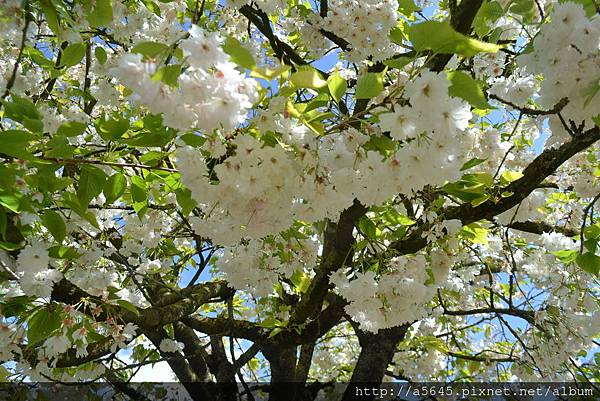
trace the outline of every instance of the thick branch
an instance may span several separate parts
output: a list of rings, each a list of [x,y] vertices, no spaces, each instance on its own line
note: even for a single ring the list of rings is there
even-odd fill
[[[223,299],[230,295],[232,290],[226,286],[225,282],[210,282],[195,286],[185,293],[185,297],[173,303],[163,306],[151,307],[141,310],[136,314],[117,305],[107,305],[102,299],[92,296],[79,288],[64,278],[54,286],[51,298],[53,301],[60,302],[67,304],[75,304],[84,299],[88,299],[116,310],[120,319],[125,322],[131,322],[145,329],[157,328],[176,321],[195,312],[200,306],[215,299]],[[100,315],[95,317],[98,321],[106,319],[106,310]],[[81,312],[88,313],[92,313],[84,308]]]
[[[342,401],[366,400],[372,400],[374,396],[357,396],[353,384],[356,383],[363,383],[376,384],[381,382],[394,355],[398,343],[403,340],[410,325],[407,324],[383,330],[379,330],[377,334],[363,332],[355,328],[361,347],[361,352],[357,361],[350,383],[345,392]]]
[[[366,213],[366,208],[356,200],[353,205],[349,208],[342,212],[338,223],[328,223],[324,234],[323,250],[321,258],[321,262],[313,279],[309,287],[294,310],[290,320],[291,325],[305,322],[310,319],[314,319],[320,311],[329,286],[329,275],[334,271],[340,268],[345,264],[349,264],[352,260],[352,253],[355,240],[353,233],[354,227],[359,218]]]
[[[225,318],[213,318],[188,316],[182,318],[181,321],[194,330],[210,335],[229,336],[246,339],[255,342],[261,343],[267,340],[268,334],[268,330],[256,325],[255,323],[247,321],[233,320]]]
[[[512,229],[535,234],[540,234],[554,232],[560,233],[568,237],[572,237],[578,234],[577,230],[567,228],[553,225],[543,222],[539,222],[530,221],[526,222],[513,222],[506,226]]]
[[[439,214],[446,220],[459,219],[465,225],[484,219],[490,220],[494,217],[508,210],[517,205],[539,186],[547,177],[551,175],[565,162],[578,153],[586,149],[600,139],[600,128],[596,127],[587,131],[559,147],[547,149],[530,163],[523,171],[523,176],[506,187],[503,191],[512,193],[513,195],[499,200],[491,199],[478,206],[474,206],[470,203],[446,208]],[[389,249],[394,249],[403,254],[414,253],[424,248],[428,242],[421,236],[430,226],[421,224],[408,238],[392,243]]]

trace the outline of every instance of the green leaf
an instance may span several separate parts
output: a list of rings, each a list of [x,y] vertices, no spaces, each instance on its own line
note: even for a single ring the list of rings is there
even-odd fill
[[[509,11],[514,14],[520,15],[523,19],[524,22],[532,22],[536,14],[536,5],[535,0],[513,0],[509,8]]]
[[[23,51],[23,54],[29,57],[33,62],[37,64],[41,67],[46,70],[50,70],[54,69],[54,63],[50,60],[46,58],[43,52],[36,48],[30,46],[26,46]]]
[[[451,84],[448,90],[449,96],[458,97],[466,101],[476,108],[483,109],[489,109],[493,108],[488,103],[479,82],[474,79],[468,74],[461,71],[453,71],[448,73],[448,78]]]
[[[235,38],[231,36],[228,36],[225,41],[222,47],[223,51],[231,57],[231,61],[243,68],[248,69],[252,69],[256,66],[256,62],[251,52],[247,49]]]
[[[182,70],[182,64],[172,64],[161,68],[151,77],[155,80],[159,80],[163,82],[172,87],[176,87],[178,84],[178,80]]]
[[[436,53],[455,54],[459,54],[467,57],[471,57],[479,53],[497,53],[502,47],[498,45],[484,42],[466,36],[454,30],[447,21],[442,22],[436,21],[428,21],[412,25],[408,28],[409,36],[415,50],[419,51],[430,50]]]
[[[73,43],[66,47],[62,52],[61,58],[60,65],[66,67],[71,67],[76,65],[81,62],[85,55],[86,49],[86,45],[82,43]]]
[[[398,3],[399,7],[399,11],[406,16],[410,17],[413,13],[421,10],[415,3],[413,0],[399,0]]]
[[[47,0],[42,0],[40,3],[44,14],[47,25],[51,29],[54,34],[59,35],[61,31],[61,28],[57,11],[51,1]]]
[[[20,210],[20,202],[19,198],[14,195],[10,194],[1,194],[0,197],[0,205],[4,206],[7,209],[17,214]]]
[[[588,226],[584,229],[584,234],[585,238],[592,239],[599,239],[600,237],[600,223],[595,223],[595,224]]]
[[[69,143],[67,137],[60,135],[55,135],[46,143],[47,149],[44,156],[51,157],[63,157],[68,158],[72,156],[75,152],[76,148]]]
[[[482,227],[480,223],[472,223],[462,227],[460,234],[462,237],[472,242],[486,245],[488,242],[487,236],[490,231],[486,228]]]
[[[393,57],[389,59],[383,61],[383,64],[389,67],[401,70],[402,69],[413,60],[411,57],[405,56],[400,56],[398,57]]]
[[[488,194],[484,194],[472,200],[471,203],[472,206],[476,207],[482,204],[491,198],[492,197]]]
[[[50,232],[57,242],[62,242],[65,238],[67,234],[67,231],[65,223],[59,213],[51,210],[47,210],[42,217],[42,221],[46,227]]]
[[[283,331],[283,328],[279,327],[275,327],[270,333],[268,337],[269,339],[274,337],[278,334]]]
[[[108,178],[105,183],[103,187],[103,192],[106,199],[106,204],[111,204],[115,201],[126,191],[127,185],[127,181],[124,175],[120,173],[115,173]]]
[[[303,293],[307,290],[310,285],[311,281],[310,277],[309,277],[303,270],[299,269],[294,272],[290,279],[291,281],[294,285],[299,293]]]
[[[416,221],[406,216],[402,215],[398,215],[396,219],[398,223],[404,226],[408,226],[413,225],[417,222]]]
[[[92,4],[91,12],[88,14],[87,18],[90,24],[95,27],[108,25],[113,19],[113,15],[112,0],[95,0]]]
[[[297,71],[291,74],[290,80],[296,87],[301,88],[321,88],[327,85],[327,81],[323,80],[321,76],[318,71],[313,68],[309,66],[300,66]]]
[[[356,88],[355,95],[356,99],[370,99],[377,96],[382,92],[384,88],[383,83],[383,73],[376,73],[368,72],[361,76],[358,80]]]
[[[57,135],[62,135],[68,137],[72,137],[80,135],[86,130],[87,126],[86,124],[78,122],[66,122],[59,127],[56,132]]]
[[[180,188],[175,191],[176,197],[177,202],[181,208],[184,215],[188,215],[197,205],[196,201],[191,197],[191,191],[185,188]]]
[[[28,132],[16,130],[8,130],[0,133],[0,154],[3,154],[22,159],[31,160],[35,157],[31,153],[26,150],[34,136]]]
[[[171,130],[167,130],[163,129],[149,132],[142,132],[136,136],[132,137],[126,141],[128,145],[136,147],[162,147],[166,145],[175,137],[175,133]]]
[[[108,117],[104,115],[97,119],[95,126],[98,133],[103,139],[108,140],[116,140],[122,137],[125,132],[129,129],[130,125],[129,121],[125,118],[118,115],[116,115],[113,117]]]
[[[474,167],[486,161],[488,159],[484,159],[474,158],[468,161],[461,167],[460,171],[464,171]]]
[[[119,305],[119,306],[133,313],[139,317],[140,313],[137,307],[127,300],[120,299],[115,302]]]
[[[558,251],[552,252],[560,262],[567,264],[574,263],[579,253],[577,250],[560,250]]]
[[[496,1],[486,1],[480,8],[474,20],[473,25],[475,32],[479,37],[483,37],[490,32],[491,28],[496,21],[504,15],[504,11],[501,5]]]
[[[405,25],[401,24],[398,25],[391,30],[389,35],[392,42],[399,45],[403,45],[405,40],[407,40],[407,38],[404,29]]]
[[[74,247],[69,247],[60,245],[58,246],[53,246],[48,249],[48,253],[50,257],[57,259],[75,259],[80,256],[77,251]]]
[[[337,70],[332,74],[328,77],[327,82],[328,88],[332,98],[338,103],[342,97],[346,92],[348,87],[345,79],[340,76]]]
[[[161,43],[146,41],[148,42],[143,42],[136,44],[130,52],[135,53],[142,54],[146,58],[151,59],[155,58],[160,54],[167,51],[170,47],[166,45]]]
[[[106,63],[107,59],[107,54],[103,47],[97,46],[96,45],[94,52],[96,58],[101,65],[103,65]]]
[[[56,330],[60,328],[62,320],[61,314],[54,310],[47,308],[42,308],[37,311],[29,318],[27,326],[27,336],[29,345],[34,345],[43,340],[51,336]]]
[[[502,173],[501,177],[501,181],[502,185],[506,185],[523,177],[523,173],[516,171],[507,170]]]
[[[600,271],[600,257],[590,252],[587,252],[576,257],[576,262],[581,268],[585,271],[594,275],[599,275]]]
[[[364,216],[359,220],[358,225],[359,230],[368,238],[370,239],[374,239],[376,238],[378,234],[378,230],[375,224],[372,220],[365,216]]]
[[[188,145],[192,146],[193,147],[200,147],[206,142],[206,138],[203,137],[199,135],[191,133],[180,135],[180,139]]]
[[[2,100],[2,104],[4,105],[5,111],[4,117],[19,122],[28,129],[34,132],[41,132],[43,129],[43,124],[41,120],[41,116],[34,103],[27,99],[12,95],[11,96],[12,101]]]
[[[3,241],[0,241],[0,249],[10,252],[14,251],[21,248],[22,247],[21,245]]]
[[[157,3],[154,2],[149,0],[142,0],[142,2],[146,7],[147,9],[159,17],[161,17],[160,8]]]
[[[268,80],[271,80],[278,77],[283,74],[289,71],[290,67],[286,65],[281,65],[275,69],[263,68],[253,68],[253,69],[250,75],[252,77]]]
[[[442,189],[451,195],[457,196],[459,198],[464,201],[478,203],[486,194],[486,189],[493,185],[493,177],[487,173],[474,173],[472,174],[465,174],[459,181],[452,183],[448,183],[443,186]]]
[[[78,189],[77,190],[77,196],[82,205],[87,207],[90,201],[101,193],[106,179],[105,173],[99,168],[91,166],[82,166]]]
[[[5,211],[4,207],[0,207],[0,238],[5,239],[8,220],[6,211]]]
[[[147,186],[143,178],[136,176],[131,176],[131,192],[132,200],[136,203],[146,202],[147,198]]]

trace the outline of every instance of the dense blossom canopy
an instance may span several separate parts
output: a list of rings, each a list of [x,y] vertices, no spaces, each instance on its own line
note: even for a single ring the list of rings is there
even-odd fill
[[[124,383],[152,363],[170,372],[153,380],[183,382],[193,400],[236,400],[237,385],[210,390],[203,384],[262,382],[298,382],[296,400],[313,399],[322,386],[303,387],[308,382],[408,380],[600,380],[600,245],[600,201],[600,10],[596,1],[512,0],[365,0],[224,0],[0,0],[0,352],[2,377],[10,380],[109,382],[126,398],[142,397]],[[272,400],[291,399],[275,386],[266,388]]]

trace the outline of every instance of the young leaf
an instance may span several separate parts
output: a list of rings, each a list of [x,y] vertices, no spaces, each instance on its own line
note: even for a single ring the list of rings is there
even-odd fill
[[[147,193],[146,191],[147,187],[145,182],[142,177],[134,176],[131,179],[131,192],[132,200],[136,203],[145,203],[147,199]]]
[[[576,257],[576,263],[580,267],[587,272],[597,276],[600,272],[600,257],[590,252],[587,252]]]
[[[383,83],[383,74],[377,73],[368,72],[359,78],[357,83],[355,95],[356,99],[370,99],[380,94],[384,88]]]
[[[66,238],[67,231],[65,223],[59,213],[51,210],[47,210],[42,217],[42,221],[46,227],[50,232],[57,242],[61,242]]]
[[[94,0],[91,11],[88,15],[87,18],[90,24],[95,27],[108,25],[112,21],[113,17],[112,0]]]
[[[82,166],[78,189],[77,190],[77,195],[82,205],[87,206],[91,200],[101,193],[106,179],[105,173],[99,168],[91,166]]]
[[[160,54],[168,50],[170,48],[166,45],[161,43],[146,41],[148,42],[143,42],[136,44],[130,52],[135,53],[142,54],[146,58],[151,59],[155,58]]]
[[[103,47],[97,46],[96,45],[94,52],[96,58],[101,65],[105,64],[107,60],[107,54]]]
[[[291,74],[290,80],[296,87],[301,88],[321,88],[327,85],[327,83],[314,68],[307,66],[298,67],[297,71]]]
[[[0,133],[0,154],[3,154],[22,159],[29,160],[33,159],[34,156],[26,150],[34,136],[28,132],[17,130],[8,130]]]
[[[481,52],[490,53],[497,53],[502,47],[498,45],[484,42],[469,37],[455,31],[447,21],[442,22],[436,21],[428,21],[409,26],[409,37],[416,51],[430,50],[436,53],[459,54],[469,58]]]
[[[469,75],[461,71],[453,71],[448,73],[448,78],[451,83],[448,92],[450,96],[461,98],[469,103],[474,107],[481,109],[488,109],[493,108],[488,103],[482,90],[479,83]]]
[[[222,47],[224,52],[228,54],[233,62],[243,68],[252,69],[256,66],[256,62],[250,51],[243,46],[238,40],[231,36],[228,36],[225,41]]]
[[[61,66],[67,67],[71,67],[76,65],[81,62],[85,55],[86,48],[85,44],[81,43],[73,43],[66,47],[62,53],[60,63]]]
[[[109,177],[106,181],[103,187],[103,192],[106,199],[106,203],[110,204],[117,200],[125,191],[127,187],[127,181],[124,175],[120,173],[116,173]]]
[[[60,313],[51,310],[47,308],[41,308],[30,317],[28,321],[27,334],[28,344],[33,345],[47,338],[61,326],[61,317]]]
[[[72,137],[80,135],[87,129],[87,125],[79,122],[70,121],[72,122],[67,122],[62,124],[57,130],[56,134],[68,137]]]
[[[330,75],[327,81],[328,88],[332,98],[337,102],[340,100],[345,93],[347,89],[347,84],[345,79],[341,77],[337,71],[334,74]]]

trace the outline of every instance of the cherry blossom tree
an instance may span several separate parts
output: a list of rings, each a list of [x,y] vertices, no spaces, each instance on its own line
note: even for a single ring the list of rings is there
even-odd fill
[[[114,385],[124,399],[150,399],[127,383],[141,367],[166,364],[173,375],[156,380],[181,382],[193,400],[236,400],[241,392],[265,391],[272,400],[309,400],[333,382],[380,383],[385,380],[426,381],[599,380],[600,312],[600,220],[596,219],[600,196],[600,8],[597,1],[507,0],[362,0],[223,0],[0,0],[0,272],[0,349],[4,381],[103,382]],[[339,399],[355,399],[349,389]]]

